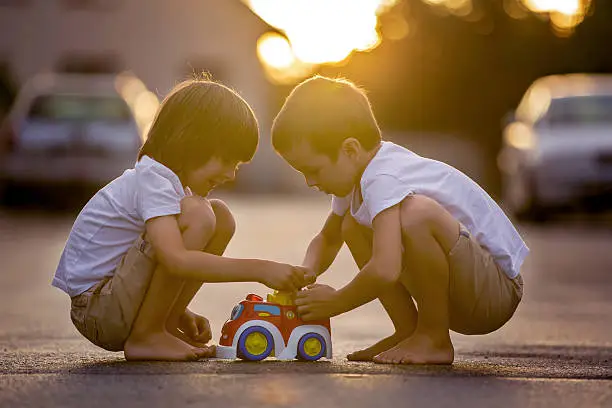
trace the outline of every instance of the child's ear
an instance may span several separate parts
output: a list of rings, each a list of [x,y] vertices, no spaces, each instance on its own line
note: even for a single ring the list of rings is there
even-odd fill
[[[361,152],[363,150],[361,145],[359,141],[357,139],[353,138],[348,138],[343,141],[343,142],[341,146],[341,150],[343,151],[345,155],[352,158],[358,156]]]

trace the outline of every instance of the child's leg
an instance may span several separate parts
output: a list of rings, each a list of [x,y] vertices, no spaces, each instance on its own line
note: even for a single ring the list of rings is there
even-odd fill
[[[395,327],[395,333],[388,337],[365,349],[350,354],[346,357],[352,361],[371,361],[374,356],[393,347],[402,340],[410,336],[416,327],[417,313],[414,303],[410,294],[401,283],[397,283],[393,288],[379,298]],[[372,254],[372,231],[358,224],[349,213],[344,218],[342,227],[344,239],[359,269],[363,268],[370,259]]]
[[[204,251],[216,255],[222,255],[234,234],[235,230],[235,221],[228,207],[223,201],[215,199],[210,199],[210,204],[214,213],[216,222],[214,232],[212,236],[208,242],[199,241],[199,245],[195,248],[190,248]],[[196,346],[204,345],[194,341],[179,331],[178,326],[180,316],[184,313],[187,307],[195,295],[202,285],[202,281],[192,281],[186,280],[170,315],[167,322],[167,328],[169,332],[189,343]],[[197,226],[198,221],[179,220],[179,224],[185,224],[185,229],[183,233],[184,239],[198,243],[198,232],[202,229]],[[193,232],[194,238],[189,237]]]
[[[414,333],[393,348],[374,357],[374,361],[383,363],[450,364],[454,358],[454,352],[449,333],[449,269],[447,255],[459,238],[459,223],[453,216],[435,201],[419,195],[406,198],[401,205],[401,219],[403,240],[405,249],[404,262],[406,266],[402,272],[400,279],[416,299],[418,306],[418,323]]]
[[[210,350],[194,348],[168,332],[166,328],[167,322],[184,286],[184,280],[171,275],[161,267],[157,267],[154,273],[148,290],[133,325],[130,335],[125,344],[124,351],[127,360],[189,360],[208,355]],[[191,249],[204,248],[213,235],[216,223],[215,216],[207,200],[196,197],[189,197],[183,200],[179,222],[183,234],[183,238],[186,248]]]

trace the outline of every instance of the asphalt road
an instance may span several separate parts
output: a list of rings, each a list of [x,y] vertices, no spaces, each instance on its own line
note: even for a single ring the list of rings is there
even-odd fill
[[[49,285],[75,213],[51,213],[33,209],[22,211],[0,210],[0,407],[93,407],[213,406],[367,407],[383,404],[387,406],[470,407],[612,407],[612,223],[604,219],[568,220],[545,226],[521,226],[521,231],[532,250],[524,268],[525,296],[514,318],[504,327],[491,335],[470,337],[452,334],[456,349],[456,363],[451,367],[394,367],[365,363],[348,363],[344,357],[349,351],[369,345],[393,329],[377,301],[332,320],[334,360],[311,363],[265,361],[261,363],[210,361],[187,363],[126,363],[121,353],[101,351],[80,337],[69,320],[69,297]],[[228,196],[227,201],[237,217],[238,231],[227,252],[229,256],[266,258],[299,263],[309,239],[317,232],[329,205],[325,198]],[[251,291],[264,295],[270,291],[259,284],[210,284],[203,288],[190,307],[210,319],[216,339],[234,304]],[[357,271],[345,248],[321,282],[339,286],[348,281]]]

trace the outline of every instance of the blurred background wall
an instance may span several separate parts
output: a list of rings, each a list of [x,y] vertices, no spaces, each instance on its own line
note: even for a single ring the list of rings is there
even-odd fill
[[[612,73],[612,55],[606,42],[612,39],[612,2],[605,0],[388,0],[287,1],[251,0],[0,0],[0,116],[7,113],[22,83],[41,71],[93,73],[131,71],[160,99],[180,80],[203,71],[238,90],[254,108],[262,126],[261,147],[253,163],[243,168],[234,189],[249,191],[304,191],[299,176],[283,166],[268,146],[270,123],[291,88],[302,79],[315,73],[349,78],[367,90],[386,137],[425,155],[446,161],[469,174],[496,197],[501,190],[496,158],[502,142],[502,123],[534,80],[548,74],[579,72]]]

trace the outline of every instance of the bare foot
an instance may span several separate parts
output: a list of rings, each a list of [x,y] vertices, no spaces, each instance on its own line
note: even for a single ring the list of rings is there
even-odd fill
[[[385,351],[390,349],[395,346],[401,341],[408,337],[407,335],[403,335],[395,333],[388,337],[383,339],[371,346],[365,349],[356,351],[347,355],[347,359],[350,361],[372,361],[373,357]]]
[[[192,361],[206,357],[212,357],[214,354],[214,348],[194,348],[176,337],[166,332],[157,332],[144,337],[140,337],[130,336],[126,342],[124,349],[125,358],[129,361]]]
[[[454,349],[449,336],[439,340],[423,334],[414,334],[414,335],[402,341],[391,349],[379,354],[373,358],[374,362],[386,364],[452,364],[454,357]]]
[[[186,343],[194,347],[198,348],[202,348],[209,347],[206,343],[197,342],[190,337],[188,335],[177,329],[173,330],[169,330],[169,333],[174,336]]]

